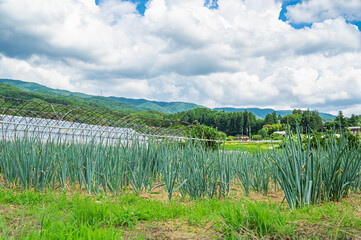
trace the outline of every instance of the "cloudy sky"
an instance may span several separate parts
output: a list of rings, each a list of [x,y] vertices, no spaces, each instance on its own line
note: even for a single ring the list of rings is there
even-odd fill
[[[211,107],[227,106],[240,107],[272,107],[278,109],[309,108],[332,113],[342,110],[347,115],[352,113],[361,114],[361,0],[205,0],[135,0],[129,1],[113,0],[0,0],[0,78],[9,78],[40,83],[50,87],[106,96],[117,96],[167,101],[187,101]]]

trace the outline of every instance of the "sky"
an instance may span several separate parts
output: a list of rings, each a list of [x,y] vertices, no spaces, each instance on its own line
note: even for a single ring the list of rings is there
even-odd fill
[[[114,96],[164,101],[186,101],[209,107],[253,107],[281,109],[307,108],[335,114],[342,110],[345,115],[361,114],[361,0],[163,0],[31,0],[0,0],[0,77],[39,83],[54,88],[105,96]]]

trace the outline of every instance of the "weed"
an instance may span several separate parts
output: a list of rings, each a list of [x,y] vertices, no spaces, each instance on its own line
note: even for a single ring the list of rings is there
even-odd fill
[[[226,238],[243,237],[255,237],[255,238],[268,236],[269,237],[277,236],[288,237],[293,236],[293,226],[286,221],[286,215],[280,212],[275,205],[268,204],[263,202],[251,202],[245,201],[238,204],[229,204],[221,213],[223,224],[223,231]]]

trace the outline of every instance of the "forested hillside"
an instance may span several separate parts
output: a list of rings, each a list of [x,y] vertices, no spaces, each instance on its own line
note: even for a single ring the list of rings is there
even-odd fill
[[[153,101],[142,99],[132,99],[120,97],[109,97],[111,98],[119,101],[128,103],[150,110],[154,110],[165,113],[169,114],[171,113],[175,113],[183,111],[185,111],[197,108],[202,106],[192,103],[180,102],[169,102]]]
[[[0,96],[8,97],[27,100],[38,101],[52,103],[58,104],[75,106],[82,107],[99,107],[99,106],[91,104],[80,102],[74,99],[66,97],[56,96],[47,95],[35,92],[29,91],[25,91],[11,85],[0,83]]]
[[[0,79],[0,83],[11,85],[16,87],[22,90],[27,91],[48,95],[60,97],[66,97],[82,103],[89,103],[94,104],[98,106],[103,106],[109,109],[116,111],[120,111],[128,113],[141,112],[145,112],[153,110],[149,116],[154,116],[156,110],[160,113],[174,113],[188,110],[196,108],[201,106],[192,103],[178,102],[165,102],[151,101],[143,99],[132,99],[120,97],[112,97],[96,96],[75,92],[71,92],[66,90],[54,89],[35,83],[26,82],[18,80],[4,79]],[[140,115],[148,115],[143,113]]]

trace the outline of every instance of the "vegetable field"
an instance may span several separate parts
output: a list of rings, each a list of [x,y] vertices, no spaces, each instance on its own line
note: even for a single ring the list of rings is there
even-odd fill
[[[352,145],[344,139],[328,138],[324,147],[315,147],[299,135],[288,138],[282,148],[266,150],[238,151],[211,150],[198,141],[161,141],[151,138],[147,141],[139,140],[135,134],[130,141],[108,142],[104,141],[76,142],[52,139],[47,140],[23,137],[3,138],[0,142],[0,236],[4,239],[210,239],[259,239],[340,238],[357,239],[361,232],[360,210],[361,206],[361,154],[359,146]]]
[[[89,194],[120,195],[125,188],[131,187],[136,194],[162,188],[167,190],[169,201],[176,195],[191,199],[208,198],[221,198],[229,194],[231,187],[236,184],[241,184],[245,196],[252,191],[260,192],[266,196],[270,188],[277,189],[284,192],[285,198],[290,208],[295,208],[327,201],[338,201],[361,188],[361,155],[359,146],[352,146],[346,141],[330,138],[325,147],[312,148],[310,142],[304,145],[299,134],[298,139],[288,138],[284,148],[271,151],[227,151],[220,149],[214,151],[203,148],[199,142],[190,140],[181,142],[153,141],[137,141],[136,136],[132,137],[133,141],[129,141],[124,144],[120,141],[119,145],[92,142],[84,143],[50,140],[44,142],[33,138],[17,138],[12,140],[6,139],[0,141],[0,163],[1,187],[8,188],[32,189],[39,191],[49,188],[64,188],[68,185],[77,186],[81,189],[86,189]]]

